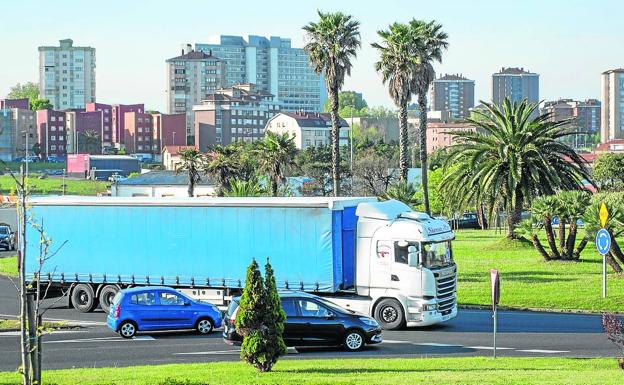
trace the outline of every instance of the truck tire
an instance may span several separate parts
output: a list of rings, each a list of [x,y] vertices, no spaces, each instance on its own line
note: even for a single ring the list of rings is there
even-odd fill
[[[80,312],[86,313],[87,312],[91,312],[97,306],[97,302],[93,288],[87,284],[77,284],[73,290],[71,296],[71,301],[74,308]]]
[[[384,330],[393,330],[401,328],[404,324],[405,320],[403,308],[397,300],[393,299],[384,299],[378,303],[375,309],[374,317]]]
[[[99,297],[99,303],[101,308],[105,313],[109,313],[113,298],[119,290],[117,286],[111,285],[106,285],[100,290]]]

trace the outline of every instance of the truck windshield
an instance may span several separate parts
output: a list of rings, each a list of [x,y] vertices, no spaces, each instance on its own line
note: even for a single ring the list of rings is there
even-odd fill
[[[453,263],[451,245],[451,241],[443,241],[445,242],[427,243],[422,243],[423,261],[423,266],[430,268],[434,268],[447,266]]]

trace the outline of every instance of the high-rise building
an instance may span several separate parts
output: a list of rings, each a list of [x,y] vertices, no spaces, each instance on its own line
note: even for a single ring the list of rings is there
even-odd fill
[[[572,101],[573,111],[573,115],[576,119],[578,125],[584,133],[599,133],[601,128],[601,112],[602,106],[600,101],[596,99],[588,99],[584,101]]]
[[[279,105],[275,101],[273,95],[265,91],[257,90],[253,84],[241,84],[236,86],[218,90],[208,95],[202,104],[194,106],[195,136],[195,147],[201,151],[206,151],[208,147],[217,144],[226,145],[235,141],[252,142],[264,137],[264,130],[267,120],[279,112]]]
[[[501,105],[505,98],[509,97],[512,102],[520,101],[526,98],[530,102],[539,102],[539,74],[526,71],[522,68],[502,68],[499,72],[492,75],[492,100],[494,104]]]
[[[196,51],[192,50],[190,44],[182,49],[181,55],[167,60],[167,87],[166,91],[167,101],[167,113],[172,114],[186,113],[186,136],[192,136],[192,130],[194,125],[193,116],[193,105],[199,104],[209,93],[225,86],[226,62],[214,56],[210,52]]]
[[[586,147],[591,135],[598,133],[600,130],[600,117],[601,105],[599,101],[595,99],[588,99],[584,101],[577,101],[570,99],[560,99],[555,101],[548,101],[544,102],[540,110],[541,114],[550,114],[550,121],[571,120],[571,124],[574,134],[569,137],[573,144],[576,146]]]
[[[210,52],[226,62],[226,85],[231,86],[242,83],[251,83],[257,85],[258,89],[273,94],[283,111],[321,112],[323,108],[327,95],[323,77],[316,74],[309,62],[309,57],[302,48],[292,48],[290,39],[278,37],[267,37],[249,35],[247,40],[240,36],[220,36],[218,41],[211,43],[195,43],[195,49],[199,51]]]
[[[448,111],[452,120],[459,120],[467,118],[470,114],[470,110],[474,105],[474,92],[475,82],[466,78],[461,75],[451,75],[447,74],[433,81],[430,89],[431,111]]]
[[[95,102],[96,97],[95,58],[95,47],[75,47],[71,39],[60,40],[60,46],[45,46],[39,47],[39,79],[40,97],[49,99],[55,110],[75,108],[84,108],[87,103]]]
[[[601,142],[607,142],[614,139],[624,139],[624,68],[620,68],[606,71],[602,73],[602,91],[601,134]]]

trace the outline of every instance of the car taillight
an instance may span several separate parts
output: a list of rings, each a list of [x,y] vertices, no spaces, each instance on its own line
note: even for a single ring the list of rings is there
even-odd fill
[[[239,312],[240,307],[237,307],[232,314],[230,319],[229,322],[231,325],[235,325],[237,316]]]
[[[114,318],[116,319],[120,317],[121,306],[119,305],[115,307],[114,312]]]

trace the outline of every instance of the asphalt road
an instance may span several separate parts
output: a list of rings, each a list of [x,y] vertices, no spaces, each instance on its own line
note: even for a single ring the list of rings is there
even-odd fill
[[[101,312],[85,314],[64,307],[64,303],[57,303],[45,314],[46,318],[70,320],[84,325],[81,329],[55,332],[44,337],[44,364],[46,368],[96,367],[233,360],[238,360],[238,348],[223,344],[219,330],[209,336],[200,336],[190,332],[161,332],[142,334],[132,340],[124,340],[104,326],[105,314]],[[615,357],[618,351],[603,337],[600,316],[588,315],[524,312],[499,312],[498,356]],[[384,342],[356,353],[347,353],[338,349],[312,348],[292,350],[286,358],[292,359],[319,358],[376,357],[380,358],[397,357],[466,356],[492,355],[492,320],[490,311],[460,310],[458,317],[446,323],[425,328],[383,332]],[[16,332],[0,332],[0,371],[14,370],[18,367],[19,351],[19,338]],[[16,315],[18,308],[16,292],[9,280],[0,278],[0,315]]]

